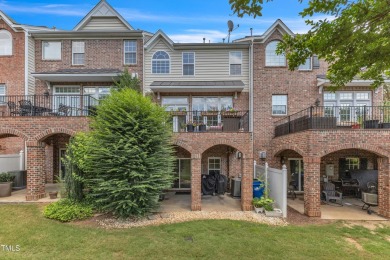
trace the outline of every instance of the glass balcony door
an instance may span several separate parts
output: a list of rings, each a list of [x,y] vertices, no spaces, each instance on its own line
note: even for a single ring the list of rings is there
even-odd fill
[[[191,188],[191,159],[187,158],[183,159],[177,159],[176,162],[174,173],[174,177],[175,177],[174,181],[173,188],[180,189],[186,189]]]

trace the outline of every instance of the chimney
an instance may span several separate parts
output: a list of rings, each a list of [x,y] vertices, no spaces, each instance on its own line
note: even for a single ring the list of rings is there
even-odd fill
[[[205,43],[206,38],[203,38],[203,43]]]

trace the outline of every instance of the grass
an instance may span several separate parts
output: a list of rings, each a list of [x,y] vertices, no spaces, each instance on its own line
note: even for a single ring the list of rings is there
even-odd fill
[[[20,252],[5,252],[0,246],[0,259],[134,259],[190,259],[195,258],[218,259],[331,259],[336,257],[340,259],[390,259],[390,227],[382,228],[371,231],[362,227],[347,227],[340,222],[326,225],[274,227],[245,222],[224,220],[197,221],[153,227],[108,230],[84,225],[64,224],[53,220],[45,219],[42,215],[42,207],[36,204],[20,205],[0,205],[0,245],[20,245]],[[359,251],[353,243],[346,242],[345,238],[351,238],[363,248]]]

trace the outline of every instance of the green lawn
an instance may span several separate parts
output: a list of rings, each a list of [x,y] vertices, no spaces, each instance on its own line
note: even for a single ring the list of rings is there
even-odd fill
[[[141,259],[189,259],[193,258],[224,259],[361,259],[390,259],[390,228],[383,228],[371,231],[362,227],[349,228],[340,223],[315,226],[301,226],[273,227],[245,222],[212,220],[208,221],[198,221],[154,227],[137,228],[122,230],[109,230],[72,224],[64,224],[51,220],[45,219],[42,215],[42,206],[35,205],[0,205],[0,245],[20,245],[20,252],[4,252],[0,246],[0,259],[122,259],[126,258]],[[346,242],[345,238],[351,238],[362,246],[362,250],[357,250],[354,244]]]

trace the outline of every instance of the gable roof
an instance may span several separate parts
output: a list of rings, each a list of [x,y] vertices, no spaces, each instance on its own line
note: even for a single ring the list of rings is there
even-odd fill
[[[96,17],[105,18],[114,17],[118,18],[123,25],[129,30],[134,30],[134,28],[105,0],[100,0],[100,1],[83,19],[77,24],[73,30],[77,31],[81,29],[87,25],[92,19],[93,18],[98,18]]]
[[[152,38],[148,40],[146,44],[144,45],[145,49],[147,49],[151,48],[154,44],[155,43],[161,38],[165,40],[169,45],[170,48],[173,49],[173,45],[174,43],[160,28],[153,36]]]
[[[256,41],[265,42],[276,30],[280,31],[282,34],[286,33],[292,36],[296,35],[285,25],[285,23],[280,19],[278,19],[261,35],[247,36],[243,38],[235,40],[234,41],[234,42],[253,41],[251,40]]]

